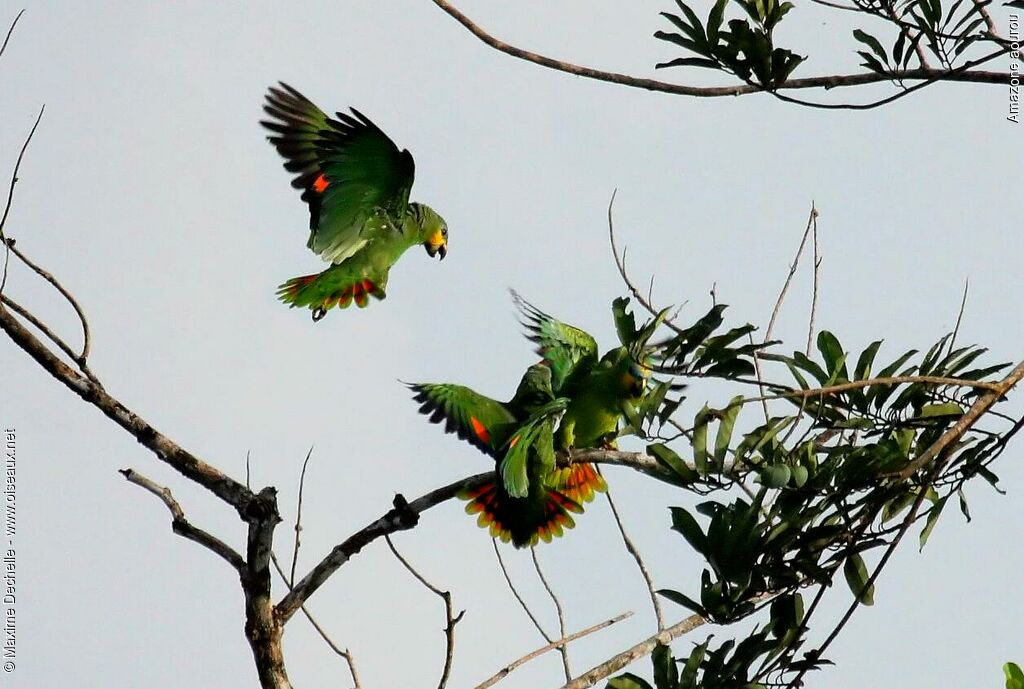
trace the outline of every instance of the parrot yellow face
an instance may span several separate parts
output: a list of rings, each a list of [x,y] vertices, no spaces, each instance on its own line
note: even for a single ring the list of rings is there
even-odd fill
[[[440,260],[444,259],[447,253],[448,233],[447,225],[443,224],[434,231],[423,244],[426,251],[431,258],[436,255],[440,255]]]
[[[647,381],[651,372],[649,368],[635,362],[631,362],[621,378],[622,387],[632,399],[640,398],[646,389]]]

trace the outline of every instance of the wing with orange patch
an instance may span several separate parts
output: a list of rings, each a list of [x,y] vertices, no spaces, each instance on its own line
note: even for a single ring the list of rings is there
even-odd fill
[[[516,425],[516,419],[503,403],[480,394],[467,387],[453,384],[428,384],[409,384],[414,393],[414,400],[421,403],[420,412],[427,415],[432,423],[445,423],[445,430],[469,442],[488,455],[495,457]]]
[[[354,108],[350,114],[339,112],[330,117],[294,88],[282,83],[269,89],[264,109],[269,118],[260,123],[272,133],[268,138],[285,160],[285,168],[295,176],[291,185],[302,190],[302,199],[309,205],[311,235],[307,246],[326,261],[339,263],[355,253],[371,232],[380,230],[381,224],[374,216],[380,209],[393,218],[400,218],[407,212],[409,195],[414,180],[415,168],[411,153],[400,150],[382,130]]]

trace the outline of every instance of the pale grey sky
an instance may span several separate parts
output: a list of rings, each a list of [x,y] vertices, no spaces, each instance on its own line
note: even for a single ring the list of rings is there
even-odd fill
[[[613,342],[609,302],[623,291],[606,244],[605,211],[614,187],[619,236],[638,280],[657,275],[655,297],[699,315],[713,282],[732,319],[765,324],[814,199],[818,206],[824,256],[819,321],[853,350],[882,335],[890,358],[952,329],[965,277],[972,287],[960,338],[989,345],[999,361],[1021,358],[1024,325],[1019,317],[1022,129],[1006,122],[1007,88],[942,85],[873,112],[799,110],[760,96],[698,101],[587,81],[520,62],[487,48],[426,0],[290,3],[32,1],[0,63],[0,174],[4,179],[41,103],[47,111],[24,164],[7,232],[74,291],[92,319],[94,369],[114,394],[161,430],[238,478],[251,451],[254,484],[278,486],[283,514],[292,517],[300,460],[315,445],[306,492],[301,572],[341,539],[386,511],[396,490],[410,497],[487,467],[482,454],[424,422],[398,380],[459,381],[504,398],[533,359],[505,290],[512,285],[540,307]],[[0,341],[0,423],[18,430],[18,658],[14,675],[0,675],[0,687],[197,687],[256,686],[235,576],[212,554],[171,534],[165,508],[115,472],[129,466],[172,488],[194,522],[239,545],[245,535],[233,512],[186,482],[50,378],[7,340]],[[935,687],[1001,686],[1001,663],[1024,658],[1020,637],[1024,472],[1017,446],[997,466],[1007,497],[981,485],[970,489],[973,524],[948,513],[921,556],[908,543],[879,582],[875,608],[861,611],[829,655],[839,665],[809,678],[809,686]],[[356,105],[417,158],[414,198],[440,210],[452,230],[449,257],[441,264],[414,250],[392,271],[388,300],[361,311],[334,312],[317,325],[272,298],[279,281],[320,268],[305,246],[306,212],[257,122],[265,88],[286,79],[329,112]],[[344,568],[309,603],[322,622],[356,656],[366,688],[434,686],[443,648],[441,607],[376,542]],[[465,609],[451,687],[469,687],[542,642],[509,596],[484,532],[453,502],[426,513],[419,528],[395,539],[406,555]],[[462,9],[511,43],[596,66],[645,75],[673,52],[650,37],[667,2],[466,3]],[[573,648],[577,672],[648,635],[654,625],[645,594],[603,502],[596,502],[566,537],[539,552],[575,630],[628,609],[637,615]],[[667,504],[694,504],[692,496],[610,468],[607,474],[629,529],[649,560],[658,584],[697,592],[699,562],[668,528]],[[297,687],[349,686],[345,668],[300,618],[288,626],[285,652]],[[74,316],[35,277],[15,268],[6,289],[70,335]],[[849,33],[802,6],[785,34],[798,52],[821,51]],[[777,332],[799,347],[807,320],[809,275],[801,270]],[[514,576],[551,629],[555,620],[524,553],[507,552]],[[561,669],[554,653],[507,678],[507,687],[558,686]],[[805,69],[855,68],[856,56],[831,54]],[[829,610],[836,614],[850,597],[838,586]],[[679,656],[711,629],[674,644]],[[0,6],[4,26],[20,6]],[[686,612],[665,602],[673,620]],[[647,676],[647,660],[630,669]]]

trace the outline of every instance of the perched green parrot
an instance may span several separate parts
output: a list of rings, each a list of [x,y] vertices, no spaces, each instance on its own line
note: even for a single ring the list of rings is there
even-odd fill
[[[559,396],[567,398],[568,402],[558,424],[554,441],[556,451],[601,447],[614,448],[620,420],[626,418],[626,406],[635,406],[645,394],[651,370],[645,365],[647,344],[662,316],[639,332],[620,333],[622,345],[609,351],[598,360],[598,344],[591,335],[580,329],[561,322],[533,306],[513,292],[513,296],[523,316],[529,339],[539,345],[537,351],[551,368],[554,388]]]
[[[270,87],[263,110],[273,119],[260,123],[273,133],[267,137],[285,159],[285,168],[296,175],[291,186],[302,190],[301,199],[308,204],[310,213],[310,235],[306,246],[332,265],[321,273],[290,279],[277,289],[280,300],[294,307],[309,307],[315,322],[334,306],[346,308],[354,301],[358,307],[366,307],[370,296],[384,300],[389,270],[410,247],[421,243],[431,257],[436,255],[443,259],[447,253],[448,231],[446,222],[429,206],[408,201],[414,178],[414,160],[407,150],[400,151],[388,136],[353,107],[352,114],[336,113],[337,120],[329,117],[302,94],[283,82],[277,87]]]
[[[496,479],[461,496],[469,501],[466,512],[479,515],[477,524],[490,530],[491,535],[520,547],[536,544],[541,539],[547,542],[576,525],[570,513],[583,511],[582,503],[593,499],[594,492],[606,489],[604,482],[592,465],[582,463],[563,469],[556,469],[554,464],[553,423],[559,409],[564,409],[567,400],[555,397],[552,387],[552,370],[545,362],[530,367],[524,375],[513,398],[507,402],[499,402],[464,386],[451,384],[413,384],[414,399],[421,404],[420,410],[434,423],[445,422],[445,430],[467,441],[496,461]],[[517,447],[525,449],[522,455],[523,483],[515,498],[511,495],[505,477],[509,453]],[[536,428],[535,438],[523,436]]]

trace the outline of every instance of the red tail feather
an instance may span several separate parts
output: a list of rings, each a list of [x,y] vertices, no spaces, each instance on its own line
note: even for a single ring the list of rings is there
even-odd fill
[[[535,544],[540,540],[547,542],[562,535],[565,529],[573,528],[576,524],[569,512],[582,512],[583,508],[577,502],[556,489],[547,489],[542,501],[533,496],[522,498],[512,498],[508,494],[498,479],[463,493],[459,496],[469,501],[465,509],[468,514],[479,514],[477,521],[478,525],[489,530],[491,536],[506,542],[511,541],[517,548]]]

